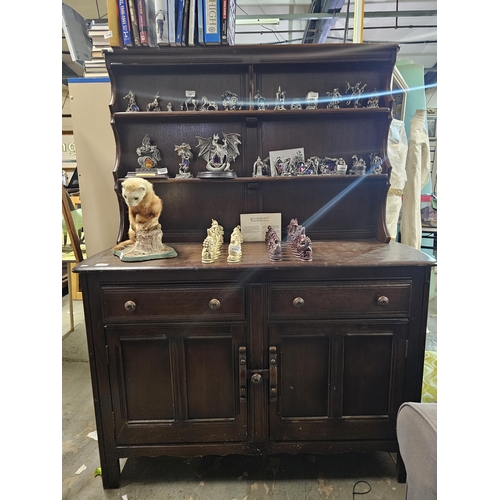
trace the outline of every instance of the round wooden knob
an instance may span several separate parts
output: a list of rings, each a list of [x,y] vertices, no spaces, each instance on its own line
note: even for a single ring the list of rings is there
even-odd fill
[[[380,306],[384,307],[388,305],[389,304],[389,300],[388,297],[384,296],[380,296],[377,300],[377,304]]]
[[[136,305],[135,302],[131,301],[127,301],[124,305],[124,307],[127,312],[131,312],[135,310],[136,309]]]
[[[298,297],[293,300],[293,306],[296,308],[300,308],[304,306],[305,302],[303,298],[299,297]]]
[[[209,304],[209,308],[212,310],[216,310],[220,308],[221,304],[219,300],[214,298],[215,299],[210,300]]]
[[[261,383],[262,381],[262,376],[259,374],[253,374],[251,378],[252,383],[256,385]]]

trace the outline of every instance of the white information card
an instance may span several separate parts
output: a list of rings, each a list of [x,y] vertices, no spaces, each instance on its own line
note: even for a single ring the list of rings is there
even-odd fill
[[[265,241],[265,236],[269,226],[270,226],[275,230],[278,235],[281,235],[281,213],[257,213],[253,214],[240,214],[240,222],[241,230],[244,242],[250,242]]]

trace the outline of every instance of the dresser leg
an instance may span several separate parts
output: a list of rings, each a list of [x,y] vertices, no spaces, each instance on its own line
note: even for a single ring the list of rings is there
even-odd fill
[[[102,469],[102,480],[104,489],[114,489],[120,487],[120,466],[119,459],[108,459],[105,465],[101,463]]]
[[[396,465],[397,475],[397,479],[398,483],[405,483],[407,478],[407,475],[405,466],[403,460],[402,460],[400,452],[398,450],[397,455]]]

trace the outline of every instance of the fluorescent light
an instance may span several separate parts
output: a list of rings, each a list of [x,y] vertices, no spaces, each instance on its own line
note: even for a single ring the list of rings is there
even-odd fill
[[[255,19],[236,19],[236,25],[261,25],[268,24],[277,25],[281,22],[279,18],[266,18],[268,17],[260,19],[259,18]]]

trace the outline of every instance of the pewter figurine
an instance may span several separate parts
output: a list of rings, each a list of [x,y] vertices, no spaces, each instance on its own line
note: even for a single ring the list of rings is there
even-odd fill
[[[126,112],[137,112],[139,111],[139,107],[137,106],[135,98],[135,95],[131,90],[127,95],[122,98],[125,99],[129,98],[129,102],[127,107]]]
[[[319,171],[321,175],[332,175],[336,173],[338,159],[336,158],[324,157],[320,162]]]
[[[148,174],[158,173],[157,165],[161,161],[161,157],[160,152],[157,146],[151,144],[151,138],[146,134],[142,141],[142,145],[136,149],[136,153],[138,154],[139,158],[137,160],[141,168],[136,170],[137,173],[150,173]],[[167,169],[163,168],[161,173],[168,173]]]
[[[230,168],[230,163],[236,159],[239,155],[238,145],[241,144],[238,133],[231,133],[227,134],[223,133],[222,143],[219,142],[219,134],[214,134],[209,138],[204,138],[196,136],[198,140],[199,156],[203,158],[207,161],[206,169],[211,172],[222,172],[226,171],[233,172]]]
[[[370,160],[370,169],[371,173],[376,174],[382,174],[383,170],[382,163],[382,159],[377,155],[373,153],[369,154]]]
[[[238,95],[228,90],[222,94],[222,104],[224,109],[227,110],[241,110],[242,108],[241,104],[239,101]]]
[[[263,170],[264,164],[259,155],[257,159],[254,163],[253,166],[253,171],[252,176],[255,177],[262,177],[263,175]]]
[[[167,105],[166,111],[168,112],[172,112],[173,110],[173,108],[171,102],[168,102]]]
[[[357,155],[352,155],[353,163],[352,167],[349,172],[349,174],[354,175],[364,175],[366,171],[366,162],[361,158],[359,158],[359,160]]]
[[[346,175],[348,167],[348,166],[345,161],[344,158],[339,158],[336,163],[336,167],[335,174],[340,175]]]
[[[289,169],[288,167],[289,175],[295,176],[299,174],[299,171],[303,171],[305,163],[303,155],[301,151],[296,151],[293,157],[289,163]]]
[[[360,88],[361,82],[356,83],[353,87],[348,83],[350,82],[346,82],[347,84],[346,92],[352,91],[352,93],[350,97],[346,102],[346,106],[350,106],[352,100],[354,99],[354,108],[358,108],[359,106],[359,102],[361,95],[363,92],[367,84],[365,84],[361,87]]]
[[[375,88],[372,95],[369,98],[367,102],[367,107],[370,108],[378,108],[379,106],[379,96],[377,92],[377,89]]]
[[[186,98],[184,102],[181,106],[181,110],[190,111],[197,111],[198,102],[199,101],[195,99],[195,95],[196,95],[195,91],[190,91],[186,90],[185,93]]]
[[[150,103],[147,104],[146,110],[149,112],[156,112],[161,111],[159,103],[159,91],[155,96],[154,100]]]
[[[176,176],[176,178],[189,178],[193,177],[193,176],[189,169],[190,160],[193,158],[193,154],[192,154],[190,145],[186,143],[182,143],[181,145],[175,145],[174,149],[182,161],[179,165],[179,172]]]
[[[303,164],[302,168],[299,168],[297,175],[317,175],[319,172],[321,160],[318,156],[314,156],[310,158]]]
[[[276,94],[275,101],[275,105],[274,109],[277,110],[284,110],[286,109],[284,105],[286,92],[281,90],[281,86],[279,86],[277,91]]]
[[[270,159],[271,158],[267,157],[263,160],[263,168],[262,170],[263,176],[271,176],[271,170]]]
[[[269,106],[267,104],[264,98],[258,90],[254,97],[254,101],[257,106],[257,109],[260,110],[264,110],[268,109]]]
[[[318,105],[319,92],[310,91],[306,96],[306,100],[307,104],[306,109],[317,109]]]
[[[207,97],[206,96],[202,96],[202,104],[200,108],[200,111],[207,111],[211,110],[216,111],[218,110],[218,106],[215,101],[208,101]]]
[[[297,98],[293,100],[290,106],[290,109],[293,110],[298,110],[302,109],[301,99]]]
[[[327,95],[331,97],[331,101],[327,104],[327,109],[336,109],[340,108],[340,103],[342,99],[342,94],[340,93],[338,88],[334,88],[333,92],[327,92]]]

